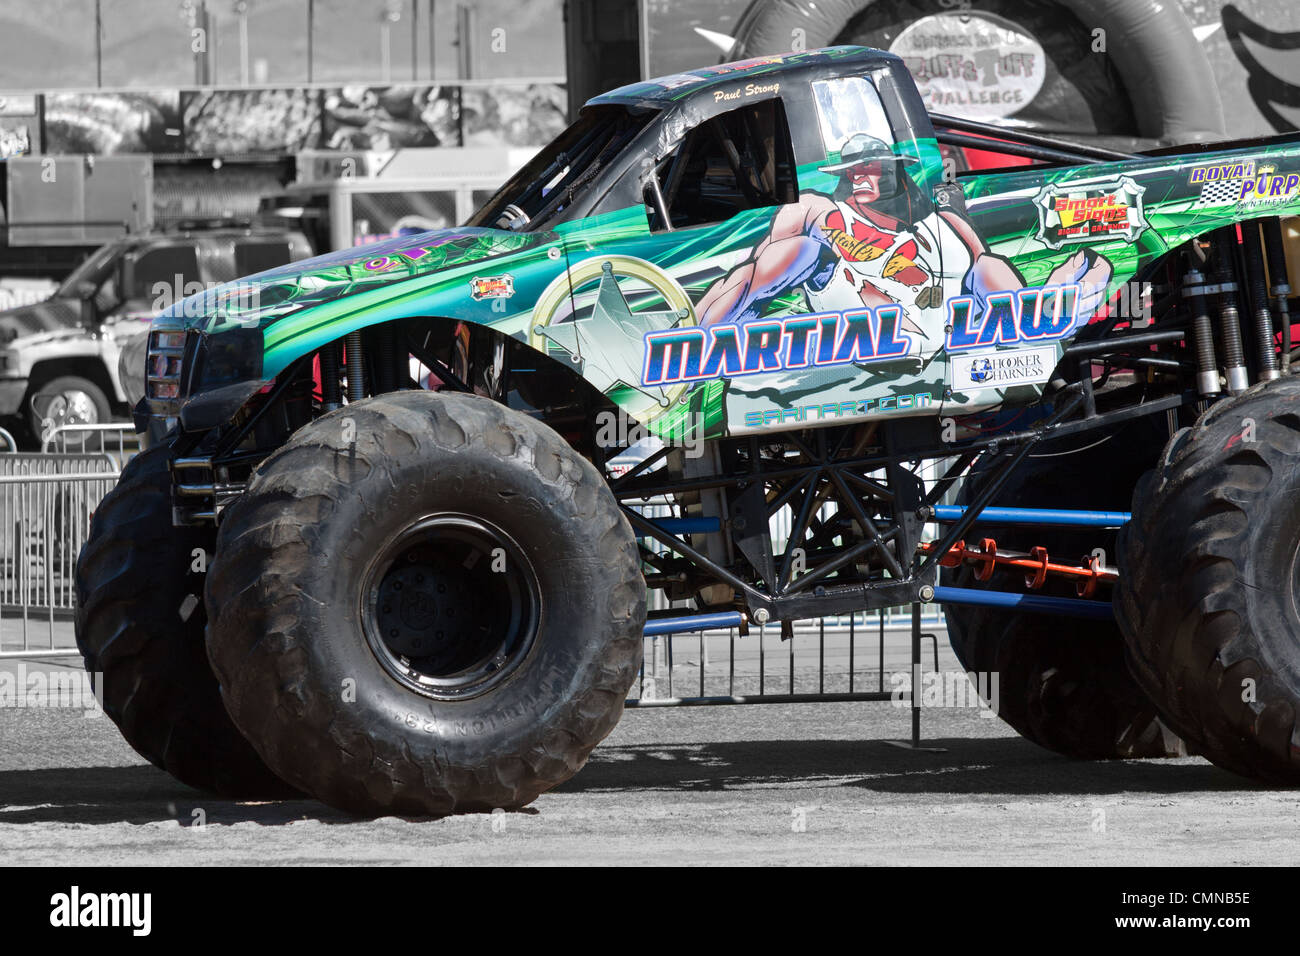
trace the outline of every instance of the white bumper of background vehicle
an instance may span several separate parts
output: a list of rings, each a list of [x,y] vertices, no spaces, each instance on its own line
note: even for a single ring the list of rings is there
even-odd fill
[[[0,371],[0,416],[18,415],[22,413],[22,400],[27,391],[28,377],[6,377]]]

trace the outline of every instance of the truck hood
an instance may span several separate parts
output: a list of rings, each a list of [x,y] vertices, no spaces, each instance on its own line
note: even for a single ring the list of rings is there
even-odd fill
[[[80,329],[80,301],[71,298],[53,297],[43,301],[2,311],[0,315],[0,345],[7,344],[17,338],[44,332]]]
[[[264,327],[287,315],[396,282],[415,279],[454,268],[496,259],[558,239],[551,232],[519,233],[487,228],[465,227],[436,230],[305,259],[232,282],[177,302],[154,319],[154,329],[192,329],[213,333],[236,327]]]

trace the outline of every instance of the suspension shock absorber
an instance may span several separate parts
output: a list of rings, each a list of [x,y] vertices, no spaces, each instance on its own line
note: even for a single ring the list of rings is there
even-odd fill
[[[1270,217],[1263,222],[1265,243],[1268,259],[1268,270],[1270,282],[1269,293],[1273,296],[1278,322],[1282,334],[1281,367],[1284,372],[1289,368],[1291,345],[1291,323],[1289,315],[1289,302],[1290,288],[1280,218]]]
[[[323,411],[328,412],[341,408],[340,370],[340,344],[336,341],[326,345],[320,352],[320,361]]]
[[[1274,342],[1273,318],[1270,311],[1264,262],[1258,224],[1254,222],[1248,222],[1242,225],[1242,245],[1245,261],[1249,294],[1249,300],[1253,318],[1260,380],[1265,381],[1278,378],[1280,374]]]
[[[1235,227],[1227,227],[1215,231],[1212,241],[1214,255],[1214,282],[1218,286],[1220,331],[1224,352],[1225,374],[1229,393],[1235,395],[1245,390],[1249,385],[1241,339],[1240,319],[1237,301],[1234,264],[1235,236]]]
[[[345,349],[348,402],[357,402],[364,398],[365,394],[364,365],[364,350],[362,344],[362,336],[360,331],[355,331],[347,334],[345,338]]]
[[[392,326],[382,325],[376,330],[379,355],[379,360],[374,369],[377,391],[381,393],[391,392],[397,388],[398,380],[396,374],[396,351]]]
[[[1193,339],[1197,360],[1197,374],[1196,381],[1198,393],[1205,398],[1220,395],[1220,383],[1214,344],[1212,323],[1209,316],[1203,291],[1205,280],[1204,274],[1194,267],[1189,267],[1183,277],[1184,293],[1191,311]]]

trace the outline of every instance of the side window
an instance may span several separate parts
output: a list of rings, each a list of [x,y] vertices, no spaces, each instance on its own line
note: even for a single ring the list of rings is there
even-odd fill
[[[201,281],[197,261],[196,249],[190,245],[176,245],[155,248],[142,253],[135,259],[130,278],[130,286],[123,291],[127,300],[155,299],[159,295],[155,287],[161,282],[176,296],[184,295],[185,286]]]
[[[651,230],[656,232],[725,221],[744,210],[793,203],[798,197],[790,136],[782,100],[773,98],[721,114],[692,129],[678,147],[657,164],[650,202]],[[659,193],[655,196],[653,186],[657,183]]]
[[[837,150],[853,136],[864,134],[891,145],[895,140],[878,92],[867,78],[860,76],[847,76],[812,83],[823,143],[828,151]]]

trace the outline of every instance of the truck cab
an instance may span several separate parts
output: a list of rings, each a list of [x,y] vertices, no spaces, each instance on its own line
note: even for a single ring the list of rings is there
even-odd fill
[[[31,441],[62,425],[104,423],[125,412],[143,393],[144,340],[152,317],[184,297],[234,279],[308,257],[313,252],[304,235],[294,231],[226,227],[126,237],[100,247],[66,277],[49,299],[0,312],[0,416],[15,420]],[[134,384],[125,381],[120,367],[123,348],[138,339],[132,370],[140,380]]]

